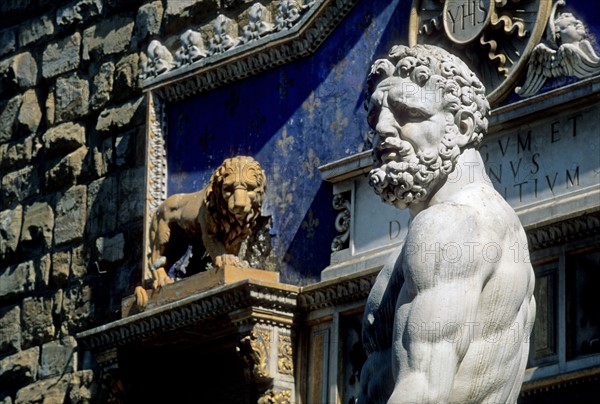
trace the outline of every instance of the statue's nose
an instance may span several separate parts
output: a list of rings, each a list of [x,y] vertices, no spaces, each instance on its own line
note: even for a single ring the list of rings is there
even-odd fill
[[[392,136],[398,136],[398,126],[394,116],[392,112],[387,107],[383,107],[380,112],[377,124],[375,129],[378,135],[383,139]]]
[[[234,200],[234,208],[240,209],[241,208],[245,208],[249,205],[247,192],[243,189],[236,189],[233,196]]]

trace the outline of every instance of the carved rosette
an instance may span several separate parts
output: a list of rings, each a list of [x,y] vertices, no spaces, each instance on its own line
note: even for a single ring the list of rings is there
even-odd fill
[[[271,334],[269,330],[259,329],[254,330],[248,335],[241,339],[237,347],[237,351],[245,365],[245,371],[246,375],[249,380],[261,380],[269,377],[268,363],[270,355],[270,350]]]
[[[287,335],[279,335],[278,350],[278,373],[285,375],[293,375],[293,353],[291,337]]]
[[[335,220],[335,225],[336,231],[341,234],[336,235],[332,241],[331,248],[332,252],[336,252],[346,248],[348,248],[350,229],[351,217],[351,204],[349,200],[349,192],[345,193],[341,193],[334,195],[333,202],[333,207],[339,212]]]
[[[475,70],[488,91],[487,97],[491,105],[498,103],[512,91],[533,49],[539,42],[543,35],[545,24],[552,6],[552,0],[483,0],[479,1],[465,0],[414,0],[410,24],[409,43],[412,46],[418,43],[427,43],[450,49]]]

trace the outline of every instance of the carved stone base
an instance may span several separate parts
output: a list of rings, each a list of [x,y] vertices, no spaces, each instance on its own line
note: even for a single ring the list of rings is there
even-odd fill
[[[148,298],[147,310],[178,300],[196,293],[212,289],[216,287],[235,283],[240,281],[247,280],[270,282],[274,283],[279,282],[279,273],[249,268],[238,267],[226,265],[222,268],[199,273],[156,290],[150,289],[146,290]],[[121,305],[122,318],[141,312],[137,306],[135,295],[124,298]]]

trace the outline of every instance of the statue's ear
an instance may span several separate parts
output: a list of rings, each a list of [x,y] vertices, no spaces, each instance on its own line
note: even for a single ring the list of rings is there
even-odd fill
[[[457,144],[460,148],[462,148],[471,142],[473,134],[474,129],[475,121],[473,113],[465,109],[461,109],[456,113],[455,118],[455,123],[458,129]]]

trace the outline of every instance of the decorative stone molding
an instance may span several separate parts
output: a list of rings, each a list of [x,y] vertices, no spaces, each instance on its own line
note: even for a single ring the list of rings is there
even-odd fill
[[[356,276],[349,276],[345,278],[332,280],[305,287],[302,290],[298,298],[298,306],[303,311],[308,312],[349,302],[357,302],[366,299],[373,285],[381,267],[379,267],[360,273]]]
[[[340,193],[333,196],[333,208],[340,212],[336,215],[335,224],[336,231],[341,234],[334,237],[331,246],[331,251],[334,252],[339,251],[348,247],[350,231],[351,213],[351,203],[348,198],[350,193]]]
[[[287,335],[281,335],[280,333],[278,344],[278,373],[285,375],[293,375],[293,352],[291,336]]]
[[[236,349],[242,360],[245,364],[245,370],[248,380],[253,380],[258,381],[270,377],[269,372],[268,365],[270,353],[271,334],[269,330],[256,327],[250,334],[241,339]]]
[[[280,390],[270,389],[262,395],[259,399],[257,403],[260,404],[291,404],[291,390]]]
[[[562,244],[571,241],[600,234],[600,212],[595,212],[590,214],[569,219],[538,228],[529,230],[527,232],[529,248],[531,251]]]
[[[570,76],[574,76],[581,79],[600,73],[600,58],[595,52],[590,41],[590,37],[584,24],[570,13],[562,13],[556,16],[558,6],[564,6],[566,1],[560,0],[554,4],[547,26],[547,40],[534,48],[528,63],[528,69],[525,82],[522,87],[517,87],[514,91],[522,97],[530,97],[539,92],[547,79]]]
[[[177,66],[180,67],[187,64],[191,64],[204,57],[208,56],[208,53],[205,49],[204,43],[202,39],[202,35],[198,32],[189,29],[180,36],[180,40],[182,45],[177,51],[175,57]]]
[[[203,35],[182,36],[180,49],[175,51],[176,63],[169,59],[164,47],[157,41],[151,42],[152,49],[148,48],[148,66],[144,70],[142,86],[153,91],[167,101],[177,101],[260,72],[308,55],[314,52],[355,4],[357,0],[325,0],[305,2],[301,4],[298,0],[286,0],[279,3],[273,28],[267,20],[268,16],[258,3],[250,6],[247,12],[249,23],[243,26],[240,40],[236,28],[242,19],[241,15],[230,20],[221,15],[214,21],[213,36],[206,40]],[[199,50],[188,51],[194,47]],[[187,56],[193,53],[194,57]]]

